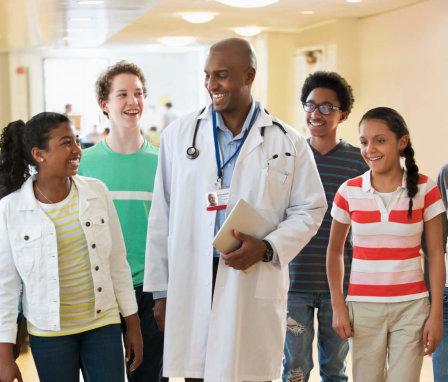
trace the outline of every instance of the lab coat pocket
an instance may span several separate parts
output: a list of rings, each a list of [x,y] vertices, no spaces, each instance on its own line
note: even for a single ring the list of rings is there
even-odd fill
[[[255,298],[268,299],[284,299],[287,297],[287,293],[289,286],[289,279],[287,275],[285,277],[284,272],[288,272],[288,267],[278,268],[270,263],[260,262],[257,267],[258,271],[255,293]]]
[[[17,269],[22,278],[23,279],[27,279],[33,270],[36,259],[39,257],[42,251],[42,234],[41,227],[33,226],[20,231],[15,234],[13,241],[11,244],[15,259]]]
[[[264,175],[265,177],[265,183],[263,191],[261,204],[264,209],[279,210],[286,208],[290,197],[293,174],[286,170],[277,170],[271,168],[266,171]]]

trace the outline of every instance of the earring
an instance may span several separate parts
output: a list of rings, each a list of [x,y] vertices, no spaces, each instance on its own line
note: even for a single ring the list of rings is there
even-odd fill
[[[402,156],[403,158],[404,154],[404,149],[401,149],[400,152],[400,156]]]
[[[44,162],[44,158],[40,158],[40,162]]]

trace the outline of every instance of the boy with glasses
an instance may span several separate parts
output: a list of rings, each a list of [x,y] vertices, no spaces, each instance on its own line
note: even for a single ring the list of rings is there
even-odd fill
[[[331,221],[330,213],[334,196],[338,188],[345,180],[356,177],[369,170],[358,149],[343,140],[337,138],[337,127],[346,120],[352,108],[354,100],[351,86],[338,73],[318,71],[308,76],[302,88],[301,99],[306,115],[306,122],[311,135],[308,141],[313,153],[327,198],[328,208],[321,226],[318,232],[290,264],[290,287],[288,295],[288,312],[283,381],[308,381],[313,366],[312,355],[312,344],[314,337],[314,310],[318,309],[318,357],[322,381],[347,381],[345,358],[348,352],[348,342],[341,339],[332,328],[332,311],[330,293],[326,273],[326,251],[329,240]],[[346,272],[344,280],[344,290],[347,291],[352,255],[351,234],[345,244],[345,256]]]

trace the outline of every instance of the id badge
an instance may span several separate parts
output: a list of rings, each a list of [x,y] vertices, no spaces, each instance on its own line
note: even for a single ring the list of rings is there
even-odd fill
[[[224,189],[219,189],[211,191],[206,193],[206,210],[209,211],[222,210],[227,208],[228,199],[229,199],[230,190],[231,189],[228,188]]]

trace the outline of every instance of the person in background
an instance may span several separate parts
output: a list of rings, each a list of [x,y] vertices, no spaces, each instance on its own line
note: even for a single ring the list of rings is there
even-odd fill
[[[153,126],[151,126],[147,135],[147,138],[154,146],[159,147],[160,145],[160,139],[161,139],[160,135],[157,131],[157,127]]]
[[[181,116],[181,115],[178,111],[174,109],[172,103],[168,101],[165,105],[166,109],[163,115],[163,120],[162,131],[171,123]]]
[[[166,291],[166,298],[156,299],[155,316],[160,328],[165,331],[164,375],[168,377],[184,377],[187,381],[266,381],[280,378],[286,324],[286,311],[288,280],[288,264],[316,232],[327,208],[325,196],[311,151],[303,137],[268,113],[251,97],[251,87],[255,77],[257,62],[252,46],[244,39],[232,38],[218,42],[211,47],[205,65],[205,84],[212,102],[202,110],[180,118],[163,131],[153,204],[148,223],[144,291]],[[234,230],[234,236],[242,243],[239,248],[229,253],[221,253],[212,247],[213,238],[239,199],[244,199],[277,228],[261,240]],[[210,193],[219,195],[216,207],[208,207]],[[243,272],[253,266],[251,273]]]
[[[448,279],[445,284],[443,303],[443,335],[438,347],[432,356],[433,364],[434,382],[444,382],[448,381],[448,364],[447,366],[448,358]],[[446,211],[443,217],[443,241],[444,245],[443,247],[446,252],[447,246],[447,229],[448,223],[447,219],[448,213],[448,164],[445,164],[440,171],[437,177],[437,182]],[[445,261],[446,269],[448,275],[448,261]],[[427,251],[425,247],[425,254]]]
[[[126,320],[128,331],[125,339],[126,359],[134,355],[131,369],[135,370],[142,361],[142,342],[136,301],[132,285],[131,273],[126,260],[126,252],[116,211],[106,187],[101,181],[77,176],[81,152],[78,139],[66,116],[55,113],[40,113],[26,123],[20,121],[12,122],[3,130],[0,141],[0,261],[2,268],[0,283],[0,382],[22,381],[21,374],[14,360],[12,350],[16,338],[18,305],[23,281],[23,311],[27,320],[31,348],[40,382],[78,382],[80,368],[86,381],[124,382],[125,376],[119,311]],[[35,175],[31,176],[30,166],[35,167]]]
[[[362,118],[360,124],[361,154],[371,169],[363,175],[343,183],[336,194],[332,209],[333,219],[327,256],[327,272],[331,293],[333,312],[333,327],[342,339],[349,339],[353,365],[353,380],[359,382],[401,381],[418,382],[424,355],[433,353],[439,344],[443,331],[443,290],[446,276],[445,271],[442,231],[442,217],[445,210],[437,185],[427,176],[419,174],[407,126],[402,116],[392,108],[378,107],[367,112]],[[347,298],[345,303],[342,289],[344,274],[343,247],[351,224],[353,233],[354,250]],[[423,278],[420,250],[423,226],[425,230],[429,268],[429,279],[432,295],[431,305],[428,299],[428,291]],[[405,160],[405,168],[400,164],[403,156]]]
[[[318,332],[317,336],[318,358],[322,381],[347,381],[346,366],[346,358],[349,348],[347,341],[341,339],[332,327],[332,315],[331,300],[326,272],[326,250],[328,246],[330,228],[332,219],[330,213],[334,195],[341,184],[346,180],[363,174],[368,168],[358,148],[337,137],[337,131],[340,124],[346,121],[351,111],[354,100],[351,86],[338,73],[318,71],[308,76],[303,85],[300,99],[306,114],[306,122],[311,135],[308,141],[316,162],[320,177],[325,190],[328,206],[324,219],[317,233],[289,265],[290,277],[290,287],[288,295],[288,311],[283,378],[284,382],[297,380],[308,381],[313,367],[314,313],[317,308]],[[353,250],[350,233],[344,245],[344,261],[345,265],[344,294],[347,290]]]
[[[96,84],[96,95],[100,108],[109,120],[110,133],[93,147],[84,150],[79,170],[80,174],[99,179],[108,186],[118,213],[126,247],[127,259],[131,269],[138,307],[144,346],[143,364],[135,372],[129,368],[130,363],[127,364],[127,374],[129,382],[137,382],[158,381],[161,375],[163,347],[163,334],[158,328],[154,319],[153,310],[154,302],[152,293],[143,293],[142,289],[144,269],[147,219],[151,204],[158,153],[158,149],[148,142],[141,134],[140,123],[144,108],[144,102],[147,92],[145,77],[139,67],[132,63],[121,61],[106,69],[98,78]],[[123,320],[123,332],[126,333],[126,324]]]
[[[72,105],[68,103],[68,104],[65,105],[65,110],[63,115],[67,116],[67,117],[71,114],[72,110]]]

